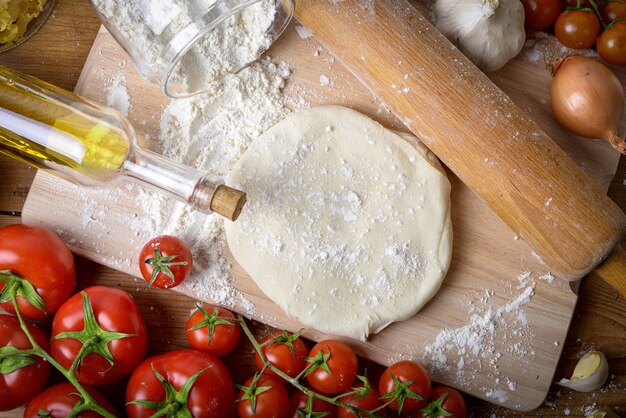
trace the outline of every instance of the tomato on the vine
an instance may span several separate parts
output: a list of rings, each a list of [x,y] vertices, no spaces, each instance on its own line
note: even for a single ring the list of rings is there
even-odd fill
[[[605,23],[609,24],[609,23],[620,20],[626,20],[626,2],[623,0],[613,0],[608,3],[602,8],[601,12],[601,16]]]
[[[600,22],[593,10],[565,10],[559,16],[556,21],[554,29],[556,37],[564,46],[574,49],[584,49],[593,46],[600,33],[602,27]]]
[[[32,356],[33,357],[10,356],[11,351],[32,349],[32,346],[28,338],[21,328],[17,317],[10,315],[0,314],[0,351],[3,355],[0,361],[0,411],[7,411],[18,407],[29,401],[46,386],[51,365],[40,357]],[[48,337],[35,325],[27,324],[27,328],[39,346],[44,350],[48,350]]]
[[[140,270],[144,279],[151,285],[159,288],[166,289],[174,287],[178,285],[189,277],[193,266],[191,253],[185,242],[174,236],[165,235],[154,238],[147,243],[142,249],[139,256]]]
[[[50,346],[50,354],[64,367],[68,370],[83,346],[82,341],[92,345],[88,353],[80,362],[80,367],[76,369],[76,376],[79,382],[94,386],[104,386],[119,382],[134,370],[144,358],[148,342],[147,329],[139,308],[132,296],[123,290],[101,286],[92,286],[75,295],[61,306],[54,318],[52,326],[52,340]],[[111,362],[104,356],[110,356]]]
[[[74,386],[69,383],[61,383],[53,386],[40,393],[28,404],[23,414],[23,418],[39,418],[43,417],[56,418],[64,418],[68,416],[77,402],[81,399],[80,395]],[[119,416],[112,404],[101,394],[94,389],[86,386],[85,389],[94,399],[101,406],[115,416]],[[84,418],[99,418],[103,415],[93,411],[83,411],[77,417]],[[47,413],[48,415],[42,414]]]
[[[237,317],[230,311],[224,308],[211,305],[198,306],[198,309],[192,313],[186,324],[186,336],[189,343],[192,348],[212,354],[218,357],[224,356],[232,351],[237,344],[240,334],[241,327],[237,321]]]
[[[428,372],[424,367],[417,363],[409,361],[401,361],[392,365],[385,370],[379,382],[379,391],[384,403],[394,399],[396,400],[387,406],[394,411],[407,412],[416,410],[422,408],[428,404],[428,399],[431,393],[431,381]]]
[[[626,64],[626,20],[614,23],[601,34],[596,43],[596,48],[600,56],[609,63],[615,65],[622,65]]]
[[[337,413],[337,407],[334,405],[318,398],[313,398],[311,402],[311,409],[307,411],[307,407],[309,400],[309,396],[300,390],[296,390],[291,396],[290,401],[290,410],[289,417],[294,418],[302,418],[307,416],[307,413],[325,414],[323,418],[335,418]]]
[[[225,365],[216,357],[208,353],[188,349],[170,352],[147,359],[136,368],[131,377],[126,388],[126,411],[129,418],[147,418],[166,408],[178,408],[180,416],[188,412],[192,418],[234,418],[235,406],[235,393],[231,377]],[[170,395],[167,395],[166,386]],[[184,400],[182,405],[180,399]]]
[[[370,412],[376,410],[385,404],[380,398],[380,394],[378,390],[369,386],[369,383],[366,385],[362,383],[354,388],[348,389],[348,392],[357,392],[352,394],[341,397],[340,401],[348,405],[356,407]],[[338,409],[338,418],[353,418],[357,416],[349,410],[340,406]],[[364,413],[359,413],[357,417],[362,418],[369,416]],[[359,376],[362,382],[368,382],[363,377]],[[385,411],[377,411],[377,415],[381,415]]]
[[[249,378],[240,389],[236,402],[237,414],[239,418],[287,418],[289,411],[289,396],[287,391],[282,382],[277,378],[265,376],[261,376],[253,385],[254,377]]]
[[[291,377],[295,377],[307,367],[306,357],[309,351],[304,341],[299,336],[299,334],[291,334],[284,332],[282,333],[273,333],[261,340],[262,349],[265,356],[268,361],[277,368]],[[255,359],[257,370],[260,371],[265,367],[261,356],[257,353]],[[270,376],[275,376],[275,373],[268,369],[263,373]]]
[[[467,414],[467,407],[464,398],[456,389],[445,386],[433,387],[431,394],[431,398],[432,400],[427,407],[423,409],[418,413],[417,418],[442,418],[446,417],[465,418]]]
[[[562,0],[521,0],[525,13],[525,27],[532,30],[542,30],[547,28],[553,24],[563,9],[563,5]]]
[[[61,239],[52,231],[44,227],[15,224],[0,228],[0,286],[1,296],[8,301],[8,292],[16,292],[19,309],[23,317],[29,319],[42,319],[54,313],[73,293],[76,286],[75,265],[73,255]],[[9,301],[1,304],[0,306],[11,313],[15,313],[13,303]]]
[[[325,394],[338,394],[348,389],[355,379],[357,374],[358,362],[356,355],[350,346],[340,341],[326,340],[315,345],[311,350],[307,361],[310,363],[312,370],[307,376],[307,380],[312,387],[318,391]]]

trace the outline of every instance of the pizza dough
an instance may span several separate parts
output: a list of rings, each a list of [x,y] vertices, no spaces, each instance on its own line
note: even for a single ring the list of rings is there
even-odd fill
[[[248,203],[238,221],[225,223],[229,246],[235,258],[269,298],[279,305],[289,316],[324,333],[362,340],[393,322],[410,318],[437,292],[448,269],[451,256],[452,233],[450,213],[450,184],[436,157],[414,138],[411,143],[356,111],[338,106],[326,106],[301,111],[286,118],[254,141],[231,172],[227,183],[248,193]]]

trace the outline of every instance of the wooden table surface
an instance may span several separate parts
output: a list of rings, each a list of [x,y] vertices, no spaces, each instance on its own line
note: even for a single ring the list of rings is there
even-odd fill
[[[546,401],[541,408],[526,414],[506,410],[475,399],[469,399],[471,414],[476,417],[523,416],[584,416],[595,408],[610,407],[621,416],[626,417],[626,300],[592,274],[581,282],[579,301],[555,378],[568,377],[581,353],[592,347],[602,351],[607,355],[611,376],[608,384],[600,390],[589,394],[575,392],[553,385]],[[51,18],[36,35],[20,47],[0,55],[0,63],[30,74],[67,89],[73,89],[100,24],[98,19],[87,0],[57,0],[56,8]],[[144,314],[150,330],[150,355],[185,347],[184,324],[196,301],[170,292],[152,290],[132,277],[77,257],[77,272],[80,289],[95,284],[124,288],[134,295]],[[20,222],[20,212],[35,173],[34,169],[0,155],[0,226]],[[241,383],[254,372],[254,357],[251,345],[242,339],[236,350],[224,359],[237,383]],[[626,160],[622,158],[615,178],[608,195],[626,212]],[[123,411],[123,388],[119,385],[103,392]],[[270,330],[265,326],[254,322],[251,327],[260,338]],[[381,372],[381,367],[366,363],[369,373],[375,375]],[[22,410],[0,413],[0,418],[20,416]]]

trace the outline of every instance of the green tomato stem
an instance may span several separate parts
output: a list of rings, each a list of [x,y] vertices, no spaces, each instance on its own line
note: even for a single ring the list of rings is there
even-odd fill
[[[26,322],[22,316],[17,302],[17,298],[13,296],[12,300],[16,315],[20,324],[21,329],[26,335],[32,346],[32,350],[35,355],[44,359],[54,367],[77,389],[84,400],[86,406],[91,410],[100,414],[105,418],[117,418],[107,410],[98,404],[96,400],[90,395],[78,381],[74,374],[69,372],[38,344],[28,329]]]
[[[603,27],[603,29],[607,29],[609,26],[609,24],[606,24],[603,20],[601,14],[597,5],[595,1],[593,0],[589,0],[591,5],[592,5],[593,10],[600,22]],[[580,2],[582,0],[578,0],[580,4]]]

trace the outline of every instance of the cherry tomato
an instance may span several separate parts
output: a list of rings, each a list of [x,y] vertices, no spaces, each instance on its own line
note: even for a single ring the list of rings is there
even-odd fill
[[[302,418],[303,412],[326,413],[323,418],[335,418],[337,413],[337,406],[317,398],[313,398],[311,411],[306,410],[309,396],[298,390],[292,394],[290,400],[290,410],[289,417],[294,418]]]
[[[188,278],[192,269],[192,255],[188,247],[185,242],[178,238],[173,236],[164,235],[155,238],[149,241],[141,250],[139,259],[140,269],[143,277],[150,285],[164,289],[175,287]]]
[[[601,15],[605,23],[610,23],[614,21],[626,19],[626,2],[622,1],[611,1],[602,8]]]
[[[146,326],[138,306],[130,294],[120,289],[111,288],[100,286],[92,286],[75,295],[62,305],[53,320],[52,328],[51,355],[64,367],[69,369],[76,356],[82,347],[82,343],[73,338],[61,338],[55,339],[60,333],[84,331],[85,326],[83,304],[83,292],[87,295],[92,306],[95,321],[104,332],[112,332],[128,334],[131,336],[110,341],[106,346],[110,351],[114,362],[113,368],[104,357],[96,353],[89,354],[83,359],[80,369],[76,369],[76,376],[81,383],[93,386],[104,386],[119,382],[126,376],[131,373],[144,358],[147,348],[148,338]]]
[[[203,307],[199,307],[189,318],[186,324],[186,333],[187,339],[191,347],[198,350],[207,352],[218,357],[224,356],[232,351],[237,344],[240,334],[241,327],[238,322],[229,320],[224,318],[238,319],[231,311],[224,308],[211,305],[206,305]]]
[[[0,373],[0,411],[7,411],[18,407],[29,401],[45,387],[51,366],[40,357],[33,356],[34,363],[5,374]],[[20,326],[19,320],[15,316],[1,314],[0,319],[0,347],[14,347],[18,349],[31,349],[32,345]],[[35,340],[44,350],[48,350],[48,337],[35,325],[27,324],[28,329]],[[8,364],[9,358],[0,360],[0,370]]]
[[[289,411],[289,395],[283,384],[278,379],[271,377],[261,376],[254,387],[251,386],[254,378],[252,377],[247,380],[244,385],[246,389],[239,392],[236,405],[237,409],[237,414],[239,418],[287,418]],[[255,405],[253,411],[250,396],[255,396]]]
[[[547,28],[553,24],[563,9],[563,5],[562,0],[521,0],[525,13],[525,27],[532,30],[542,30]]]
[[[452,416],[458,418],[465,418],[467,415],[467,407],[464,398],[456,389],[445,386],[433,387],[431,394],[431,401],[428,406],[417,414],[417,418],[442,418]]]
[[[291,377],[295,377],[307,367],[306,357],[309,351],[304,341],[294,334],[282,333],[274,333],[264,338],[261,342],[263,346],[263,352],[267,360],[283,372]],[[257,370],[261,371],[264,365],[261,356],[257,353],[255,359]],[[266,370],[265,374],[269,376],[277,376],[270,370]],[[288,345],[290,343],[293,349],[293,354]]]
[[[54,313],[73,293],[76,286],[75,265],[73,255],[60,238],[52,231],[43,227],[14,224],[0,228],[0,274],[7,275],[1,271],[9,271],[13,274],[27,280],[34,288],[43,301],[45,309],[41,310],[34,306],[21,296],[17,298],[20,311],[23,316],[28,319],[42,319]],[[1,303],[2,308],[10,312],[15,313],[12,302]],[[5,287],[5,283],[0,282],[0,291]]]
[[[597,17],[593,11],[589,10],[566,10],[558,16],[554,29],[556,37],[564,46],[574,49],[584,49],[593,46],[600,33],[602,27]]]
[[[340,398],[341,401],[348,405],[360,408],[368,411],[372,411],[382,406],[385,403],[380,399],[380,395],[377,389],[373,388],[369,388],[369,393],[366,395],[353,394]],[[338,418],[353,418],[357,416],[347,409],[340,407],[338,410]],[[359,413],[357,417],[362,418],[367,417],[367,414]],[[377,412],[377,415],[385,414],[383,410]],[[357,386],[362,387],[363,385]]]
[[[23,418],[42,418],[41,411],[49,413],[45,417],[56,418],[64,418],[68,416],[80,398],[77,390],[72,384],[68,383],[54,385],[42,392],[29,403],[24,411]],[[85,386],[86,391],[97,401],[99,405],[115,416],[119,416],[116,410],[104,396],[92,388]],[[78,418],[98,418],[103,416],[93,411],[87,411],[79,413]]]
[[[184,416],[181,411],[187,408],[193,418],[234,418],[235,393],[231,377],[225,365],[216,357],[207,353],[188,349],[169,352],[145,360],[132,374],[126,389],[126,411],[129,418],[147,418],[158,412],[143,405],[128,403],[136,401],[164,402],[166,398],[166,392],[155,371],[177,392],[183,392],[183,385],[197,374],[197,379],[189,389],[186,398],[186,405],[182,405],[178,416]]]
[[[309,358],[317,360],[309,360],[310,363],[318,365],[306,378],[313,388],[324,394],[338,394],[348,389],[356,377],[358,366],[358,360],[353,350],[346,344],[339,341],[327,340],[319,343],[314,346],[309,354]],[[330,374],[320,367],[324,361],[331,373]]]
[[[610,64],[618,65],[622,65],[626,64],[626,20],[617,22],[611,25],[611,27],[605,30],[598,39],[596,44],[596,48],[601,57]]]
[[[384,371],[379,382],[379,391],[383,401],[388,402],[391,398],[385,398],[385,396],[395,391],[400,393],[400,398],[387,406],[390,409],[403,412],[414,411],[426,406],[431,392],[431,381],[428,373],[425,368],[415,362],[407,361],[401,361],[392,365]],[[421,396],[422,400],[411,399],[403,395],[408,391]],[[397,386],[393,380],[392,375],[403,385]],[[400,410],[400,404],[403,399],[403,404]],[[407,385],[407,381],[412,383]]]

